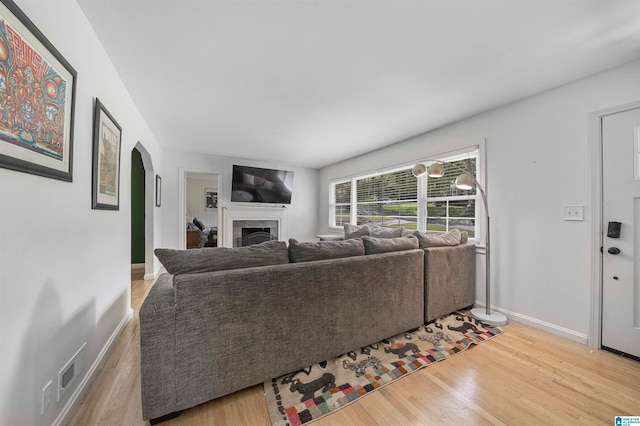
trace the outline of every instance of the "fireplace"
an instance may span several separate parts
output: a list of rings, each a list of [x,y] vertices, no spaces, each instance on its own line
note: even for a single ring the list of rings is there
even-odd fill
[[[271,228],[267,227],[243,227],[241,230],[241,238],[236,240],[234,246],[240,247],[257,244],[267,241],[275,240],[278,238],[272,234]]]
[[[257,244],[275,239],[271,233],[271,228],[242,228],[242,236],[241,240],[236,243],[239,246],[245,246],[250,245]]]
[[[223,237],[222,246],[229,247],[241,247],[260,243],[265,241],[276,240],[283,240],[286,238],[285,231],[285,223],[286,209],[282,208],[228,207],[223,208],[223,222],[225,226],[222,231]]]

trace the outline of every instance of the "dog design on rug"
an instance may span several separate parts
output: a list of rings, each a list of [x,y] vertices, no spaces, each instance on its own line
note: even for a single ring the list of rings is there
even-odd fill
[[[381,362],[377,357],[372,357],[370,356],[363,360],[358,363],[353,363],[343,359],[343,368],[350,370],[355,372],[356,377],[360,377],[366,373],[366,368],[372,365],[375,369],[380,368]]]
[[[419,353],[420,351],[416,344],[410,342],[405,344],[399,343],[395,343],[388,347],[384,349],[386,353],[392,353],[396,354],[400,359],[406,357],[406,353],[410,351],[414,354]]]
[[[302,394],[301,402],[314,398],[315,392],[321,389],[323,393],[336,386],[335,381],[335,376],[330,373],[324,373],[321,377],[308,383],[304,383],[297,379],[290,377],[285,377],[281,384],[291,383],[290,390],[291,393],[297,392]]]
[[[436,347],[440,347],[440,341],[444,341],[448,343],[452,343],[452,339],[449,336],[444,333],[440,331],[439,331],[434,334],[435,335],[425,336],[419,336],[419,339],[423,341],[427,341],[431,343]]]
[[[477,327],[473,324],[468,322],[464,322],[464,323],[457,327],[453,327],[450,325],[446,326],[449,330],[456,331],[465,334],[469,332],[470,331],[474,331],[472,332],[477,333],[478,331]]]

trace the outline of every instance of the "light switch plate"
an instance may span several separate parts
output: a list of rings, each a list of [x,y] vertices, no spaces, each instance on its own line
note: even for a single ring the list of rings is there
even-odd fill
[[[568,221],[584,221],[584,206],[564,206],[563,209],[564,209],[563,220]]]

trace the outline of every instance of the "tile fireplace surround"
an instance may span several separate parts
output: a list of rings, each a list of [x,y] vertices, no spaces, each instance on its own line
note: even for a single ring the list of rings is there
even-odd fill
[[[243,238],[242,231],[243,228],[270,228],[271,239],[287,241],[286,224],[287,209],[282,207],[224,207],[222,214],[223,227],[222,228],[222,246],[227,247],[237,247],[239,240]]]

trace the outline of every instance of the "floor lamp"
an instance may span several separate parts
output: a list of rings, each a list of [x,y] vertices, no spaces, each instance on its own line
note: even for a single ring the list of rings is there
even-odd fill
[[[471,316],[478,320],[491,325],[503,325],[507,324],[507,319],[505,315],[499,312],[491,310],[490,297],[490,221],[488,205],[485,192],[475,177],[467,171],[452,163],[440,161],[436,161],[427,166],[423,163],[418,163],[412,168],[412,172],[415,177],[419,177],[428,174],[429,177],[436,178],[444,177],[444,166],[445,164],[463,173],[456,178],[455,183],[456,188],[463,190],[470,190],[475,187],[479,190],[484,204],[486,217],[486,308],[473,308],[471,311]]]

